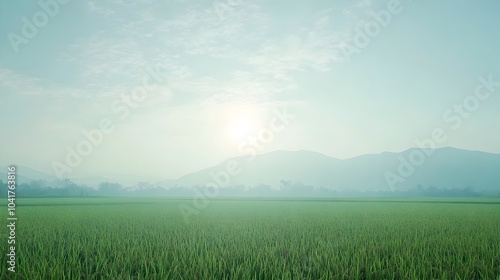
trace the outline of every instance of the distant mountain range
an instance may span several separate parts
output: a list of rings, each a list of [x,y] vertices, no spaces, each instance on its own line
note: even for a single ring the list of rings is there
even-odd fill
[[[240,157],[229,159],[215,166],[193,173],[184,176],[176,180],[167,182],[159,182],[164,187],[181,187],[200,186],[215,183],[220,186],[228,180],[222,180],[230,177],[229,187],[236,185],[250,187],[261,185],[267,185],[277,189],[283,188],[291,183],[300,183],[305,185],[339,191],[355,191],[359,192],[376,191],[405,191],[419,186],[428,187],[434,186],[445,189],[457,188],[459,189],[470,188],[480,192],[500,192],[500,155],[481,152],[457,149],[448,147],[432,150],[424,150],[413,148],[400,153],[386,153],[365,155],[343,160],[335,159],[319,153],[307,151],[277,151],[257,156],[249,161],[247,157]],[[237,162],[240,169],[237,176],[227,176],[227,164]]]
[[[115,182],[124,185],[130,190],[138,190],[153,189],[157,191],[166,190],[176,194],[186,194],[194,187],[218,186],[227,193],[249,192],[258,195],[273,192],[292,190],[296,193],[321,192],[320,191],[369,193],[376,192],[402,192],[430,188],[467,190],[481,193],[500,194],[500,155],[482,152],[457,149],[448,147],[433,150],[413,148],[400,153],[386,153],[365,155],[343,160],[332,158],[319,153],[308,151],[277,151],[255,156],[251,158],[247,156],[231,158],[217,165],[181,177],[177,179],[157,182],[147,182],[147,179],[137,177],[118,180],[96,177],[72,179],[75,183],[96,187],[100,182]],[[19,167],[18,175],[19,183],[28,182],[32,180],[44,180],[50,183],[56,181],[57,177],[26,167]],[[5,167],[0,172],[0,178],[6,178]]]

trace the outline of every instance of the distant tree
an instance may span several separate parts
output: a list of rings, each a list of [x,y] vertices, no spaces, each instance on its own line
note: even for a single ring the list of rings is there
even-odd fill
[[[99,185],[98,190],[99,195],[108,196],[119,196],[123,195],[123,193],[124,189],[122,185],[117,183],[104,182]]]
[[[49,189],[49,188],[46,187],[47,182],[43,180],[34,180],[30,182],[22,184],[17,187],[18,195],[22,197],[37,197],[46,196]]]
[[[132,188],[136,190],[142,190],[153,189],[154,187],[153,185],[148,182],[141,181],[139,182],[134,186]]]
[[[290,180],[281,180],[280,183],[280,189],[287,189],[293,185],[292,181]]]

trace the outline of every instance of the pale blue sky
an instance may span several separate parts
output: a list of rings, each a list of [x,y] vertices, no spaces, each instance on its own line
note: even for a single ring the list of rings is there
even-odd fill
[[[347,158],[363,154],[404,150],[415,145],[415,140],[427,138],[435,127],[443,127],[449,139],[440,145],[500,153],[500,86],[455,130],[451,128],[454,122],[443,120],[443,113],[473,94],[480,75],[500,82],[500,1],[400,1],[401,13],[393,14],[389,23],[369,44],[347,60],[343,51],[357,35],[356,30],[374,22],[374,13],[387,9],[389,1],[254,1],[250,0],[210,1],[137,1],[111,0],[107,1],[72,1],[60,7],[26,43],[11,44],[12,36],[23,36],[23,16],[33,23],[33,16],[43,10],[36,1],[0,1],[0,134],[0,165],[16,163],[51,172],[53,161],[65,163],[66,146],[75,147],[85,138],[81,131],[97,128],[104,117],[111,120],[116,128],[66,176],[120,174],[132,174],[163,178],[173,178],[216,164],[229,157],[240,155],[237,146],[248,137],[257,134],[273,120],[273,109],[286,107],[296,117],[258,153],[276,150],[312,150],[337,158]],[[140,85],[148,69],[161,65],[163,81],[125,117],[112,110],[111,105]]]

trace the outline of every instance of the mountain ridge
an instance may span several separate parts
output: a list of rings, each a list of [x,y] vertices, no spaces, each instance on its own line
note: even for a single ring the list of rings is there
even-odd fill
[[[471,188],[481,192],[495,192],[500,190],[500,154],[449,147],[430,149],[412,147],[400,152],[386,152],[362,155],[346,159],[337,159],[318,152],[303,150],[293,151],[279,150],[254,156],[238,156],[226,159],[218,164],[187,174],[176,179],[153,181],[142,181],[127,185],[112,179],[96,176],[84,178],[69,178],[80,185],[84,182],[92,182],[91,186],[96,187],[104,181],[121,184],[130,189],[143,189],[147,186],[167,189],[201,187],[215,184],[221,188],[236,187],[247,189],[259,186],[268,186],[273,189],[281,189],[285,186],[304,185],[336,191],[405,191],[420,186],[460,189]],[[49,183],[57,181],[57,177],[32,168],[20,166],[18,176],[21,184],[34,180],[43,180]],[[6,169],[0,171],[0,179],[6,179]]]

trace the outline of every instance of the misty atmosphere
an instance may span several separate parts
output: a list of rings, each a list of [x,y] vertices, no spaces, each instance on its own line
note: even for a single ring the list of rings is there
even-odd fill
[[[18,189],[24,197],[70,197],[115,196],[138,197],[156,196],[192,198],[195,189],[205,191],[212,186],[218,186],[218,197],[355,197],[359,196],[392,197],[437,197],[500,196],[500,155],[447,148],[434,149],[418,149],[414,148],[400,153],[385,153],[373,155],[366,155],[344,160],[334,159],[318,153],[306,151],[289,152],[277,151],[257,156],[250,162],[248,157],[240,157],[229,159],[215,166],[183,176],[175,180],[149,181],[142,177],[124,176],[114,179],[99,177],[86,177],[70,179],[60,179],[55,176],[25,167],[18,167],[22,175],[18,176]],[[426,155],[427,152],[429,156],[421,167],[405,159],[413,155]],[[236,165],[236,171],[244,168],[246,172],[240,175],[225,171],[228,165]],[[8,174],[0,172],[3,178]],[[405,181],[407,175],[413,175]],[[385,170],[394,170],[394,173]]]
[[[499,1],[324,0],[302,1],[221,0],[209,1],[106,0],[102,1],[41,0],[37,1],[0,1],[0,183],[1,216],[5,224],[0,232],[0,279],[456,279],[500,279],[500,36]]]

